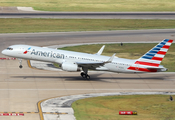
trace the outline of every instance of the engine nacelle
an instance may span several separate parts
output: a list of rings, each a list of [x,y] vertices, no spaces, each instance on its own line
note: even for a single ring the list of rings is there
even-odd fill
[[[80,69],[77,64],[67,62],[63,62],[61,66],[62,70],[72,72],[80,71]]]

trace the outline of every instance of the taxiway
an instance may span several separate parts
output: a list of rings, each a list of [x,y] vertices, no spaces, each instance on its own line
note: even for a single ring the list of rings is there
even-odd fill
[[[0,18],[48,18],[65,19],[175,19],[175,12],[56,12],[38,11],[32,9],[34,8],[30,7],[0,7]]]

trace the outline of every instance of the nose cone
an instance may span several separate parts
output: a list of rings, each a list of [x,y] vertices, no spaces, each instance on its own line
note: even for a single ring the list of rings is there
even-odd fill
[[[3,51],[1,52],[4,56],[6,52],[6,50],[3,50]]]
[[[9,55],[9,54],[8,50],[4,49],[1,53],[4,55]]]

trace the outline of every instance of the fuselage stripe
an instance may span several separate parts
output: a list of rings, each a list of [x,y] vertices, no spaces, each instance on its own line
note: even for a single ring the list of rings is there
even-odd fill
[[[135,64],[145,65],[150,66],[158,67],[159,65],[160,64],[146,62],[140,61],[136,61]]]
[[[157,72],[157,70],[155,69],[149,69],[136,67],[131,66],[127,69],[132,70],[145,72]]]

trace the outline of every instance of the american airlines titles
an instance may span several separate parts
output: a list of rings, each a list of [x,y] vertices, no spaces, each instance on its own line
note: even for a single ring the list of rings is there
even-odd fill
[[[35,49],[33,49],[31,53],[31,55],[35,55],[47,57],[54,58],[59,58],[64,59],[64,54],[55,53],[51,51],[52,52],[45,52],[39,51],[35,51]]]

